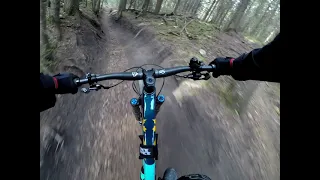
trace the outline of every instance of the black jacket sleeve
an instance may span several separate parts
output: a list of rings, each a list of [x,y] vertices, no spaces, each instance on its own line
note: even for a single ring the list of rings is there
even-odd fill
[[[54,106],[56,101],[56,99],[54,91],[55,86],[53,78],[51,76],[40,73],[40,112],[41,112],[50,108]]]
[[[243,81],[246,80],[255,80],[275,82],[280,82],[280,32],[273,41],[262,48],[258,49],[255,49],[248,53],[244,54],[237,58],[233,62],[233,69],[231,74],[234,79]]]

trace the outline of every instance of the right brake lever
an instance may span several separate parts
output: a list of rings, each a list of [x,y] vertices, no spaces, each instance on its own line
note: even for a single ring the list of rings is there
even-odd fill
[[[207,80],[211,78],[209,77],[211,77],[209,73],[203,73],[193,72],[183,77],[195,80]]]
[[[90,92],[90,88],[81,88],[81,90],[82,92],[87,94],[88,93]]]

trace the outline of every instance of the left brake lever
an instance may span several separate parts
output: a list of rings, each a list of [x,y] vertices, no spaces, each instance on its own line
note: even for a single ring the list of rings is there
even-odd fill
[[[80,90],[84,93],[88,93],[92,90],[99,91],[97,90],[104,89],[108,89],[111,87],[106,87],[100,84],[93,84],[88,88],[83,88]]]

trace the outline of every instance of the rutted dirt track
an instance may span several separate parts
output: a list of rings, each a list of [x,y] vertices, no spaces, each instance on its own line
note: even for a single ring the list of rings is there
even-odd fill
[[[264,113],[254,109],[240,118],[225,115],[224,110],[220,108],[220,99],[204,90],[199,90],[199,93],[208,94],[205,99],[190,97],[185,100],[180,107],[172,93],[179,85],[174,78],[167,78],[165,87],[162,93],[166,95],[166,102],[157,118],[157,130],[159,134],[159,160],[157,165],[158,175],[162,175],[166,167],[175,167],[179,174],[202,173],[207,175],[213,179],[273,179],[279,179],[279,133],[279,126],[270,119],[254,119]],[[138,136],[141,132],[140,127],[135,120],[128,100],[136,96],[131,87],[131,82],[125,82],[112,89],[85,94],[81,93],[59,97],[56,107],[46,112],[41,114],[41,122],[51,122],[50,126],[55,128],[63,138],[63,143],[60,148],[52,148],[46,154],[40,169],[40,179],[79,180],[108,179],[112,180],[133,179],[138,179],[141,163],[138,157],[138,149],[139,141]],[[97,64],[84,70],[97,73],[123,71],[130,67],[150,63],[159,64],[163,66],[170,66],[164,58],[170,58],[170,53],[151,39],[146,40],[129,31],[109,18],[108,13],[103,13],[101,20],[104,36],[99,45],[100,49],[90,52]],[[253,129],[253,125],[246,121],[249,115],[252,122],[263,121],[261,128]],[[258,142],[260,134],[267,144]],[[264,84],[258,87],[257,93],[264,88]],[[256,100],[267,104],[267,100],[259,99]]]

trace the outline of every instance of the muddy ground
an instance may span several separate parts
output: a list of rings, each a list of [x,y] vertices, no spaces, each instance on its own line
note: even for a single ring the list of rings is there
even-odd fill
[[[157,172],[160,176],[167,167],[174,167],[180,175],[192,173],[203,173],[214,179],[242,180],[255,179],[275,180],[280,178],[280,121],[279,112],[275,110],[279,101],[277,85],[270,83],[260,83],[252,81],[235,83],[236,90],[240,97],[235,106],[228,107],[223,89],[231,79],[222,78],[212,79],[207,83],[203,83],[184,81],[172,77],[166,79],[166,83],[162,92],[167,98],[157,118],[157,130],[159,134],[159,160],[157,164]],[[138,154],[140,127],[135,120],[128,100],[136,96],[131,88],[131,82],[126,82],[112,89],[84,94],[58,96],[56,107],[40,114],[40,179],[78,180],[99,179],[138,179],[141,165]],[[107,9],[101,15],[100,20],[91,20],[85,19],[91,14],[85,12],[79,25],[65,20],[63,24],[64,38],[58,49],[57,58],[64,59],[56,71],[70,71],[82,76],[85,72],[101,73],[123,71],[130,67],[150,63],[154,63],[166,67],[181,63],[175,60],[190,58],[182,54],[172,42],[164,41],[159,42],[151,26],[137,34],[144,25],[129,18],[124,18],[117,22],[113,21]],[[228,53],[234,56],[253,48],[249,45],[242,47],[234,45],[240,40],[226,34],[222,34],[211,44],[214,48],[206,47],[209,59]],[[106,82],[110,84],[115,82]]]

